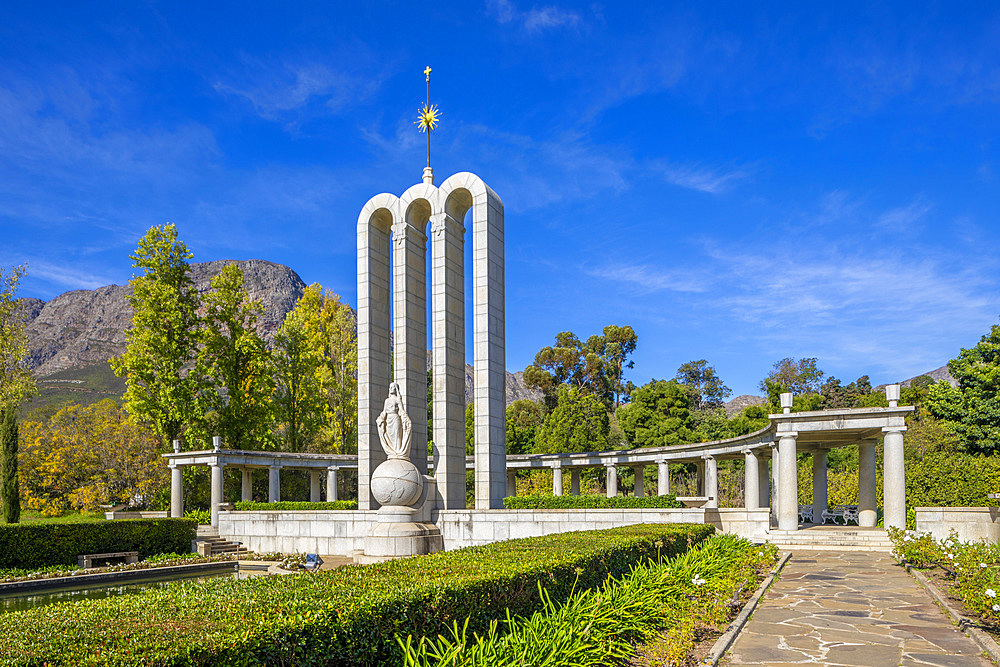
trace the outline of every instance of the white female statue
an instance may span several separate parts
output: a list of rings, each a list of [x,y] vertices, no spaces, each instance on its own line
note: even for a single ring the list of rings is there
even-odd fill
[[[409,459],[412,431],[412,423],[404,407],[397,382],[391,382],[389,389],[389,395],[384,404],[384,408],[376,420],[377,431],[383,448],[389,459]]]

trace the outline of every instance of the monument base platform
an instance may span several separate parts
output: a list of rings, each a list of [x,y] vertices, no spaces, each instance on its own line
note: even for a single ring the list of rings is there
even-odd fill
[[[376,523],[364,540],[364,550],[353,557],[358,564],[366,564],[410,556],[433,553],[444,550],[443,537],[439,528],[435,524],[419,521],[423,518],[424,510],[417,508],[393,506],[384,506],[378,510]]]

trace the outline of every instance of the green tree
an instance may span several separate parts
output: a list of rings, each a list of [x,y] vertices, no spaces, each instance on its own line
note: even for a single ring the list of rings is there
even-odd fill
[[[558,397],[556,406],[546,417],[537,431],[533,453],[557,453],[607,450],[607,439],[609,427],[609,420],[605,404],[595,395],[582,392],[579,388],[563,385],[558,388]]]
[[[649,383],[635,389],[632,393],[631,402],[618,409],[617,416],[623,431],[632,447],[655,447],[693,442],[697,439],[692,427],[688,392],[676,381],[653,380]]]
[[[678,369],[675,379],[689,390],[692,408],[699,410],[712,409],[721,407],[725,399],[732,394],[731,389],[722,382],[713,366],[709,366],[707,360],[702,359],[682,364]]]
[[[538,402],[526,399],[520,399],[508,405],[506,410],[507,454],[523,454],[531,452],[534,446],[537,433],[545,418],[544,407]]]
[[[603,328],[603,335],[596,344],[604,343],[600,353],[605,362],[607,383],[614,396],[614,404],[615,410],[622,403],[623,394],[626,398],[634,387],[631,382],[623,382],[624,369],[633,369],[635,363],[629,358],[637,346],[637,336],[631,326],[621,326],[609,325]]]
[[[131,326],[126,332],[127,345],[124,354],[109,361],[118,377],[126,377],[126,390],[123,398],[127,410],[136,420],[149,425],[162,445],[181,437],[185,427],[200,419],[197,406],[198,380],[190,372],[197,357],[200,320],[197,313],[200,303],[198,293],[190,276],[189,260],[193,256],[182,241],[178,240],[175,225],[152,226],[140,241],[136,253],[130,256],[134,268],[142,270],[144,274],[132,277],[130,302],[134,312]]]
[[[773,367],[766,378],[759,385],[762,391],[768,391],[768,381],[784,385],[785,389],[795,394],[818,393],[821,389],[824,372],[817,368],[817,358],[802,358],[797,361],[793,358],[787,357],[774,363]]]
[[[5,523],[19,523],[21,510],[18,475],[18,427],[13,407],[0,408],[0,519]]]
[[[304,299],[300,299],[295,309],[288,313],[274,340],[273,358],[276,392],[273,405],[276,419],[280,426],[285,451],[300,452],[307,449],[323,426],[325,411],[325,401],[320,385],[319,370],[322,360],[309,343],[309,337],[301,310]]]
[[[945,421],[947,427],[957,435],[965,450],[971,453],[995,454],[1000,450],[1000,326],[994,325],[975,347],[961,350],[959,356],[948,363],[949,370],[958,382],[957,388],[943,380],[929,387],[927,402],[932,415]]]
[[[237,264],[229,263],[211,281],[211,291],[206,294],[202,347],[198,361],[199,375],[205,379],[201,396],[209,418],[208,425],[210,430],[221,437],[226,447],[238,449],[261,449],[273,446],[271,399],[274,393],[271,357],[263,340],[255,328],[261,308],[260,303],[249,299],[245,289],[242,269]]]
[[[471,402],[466,405],[465,414],[465,428],[466,456],[473,455],[475,448],[475,420],[474,403]]]
[[[357,326],[355,313],[332,292],[325,292],[322,297],[322,303],[319,313],[320,328],[316,331],[319,338],[318,346],[324,362],[320,368],[320,380],[326,400],[330,426],[330,435],[328,439],[333,451],[341,453],[355,453],[357,449]]]

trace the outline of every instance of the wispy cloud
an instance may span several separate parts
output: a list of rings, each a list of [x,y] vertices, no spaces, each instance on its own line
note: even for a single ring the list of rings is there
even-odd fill
[[[720,194],[730,189],[739,181],[747,179],[752,174],[752,169],[748,166],[725,169],[712,168],[697,164],[688,165],[660,162],[653,165],[668,183],[684,188],[712,194]]]
[[[588,275],[606,280],[623,283],[633,288],[636,293],[643,294],[665,291],[692,293],[705,293],[709,287],[709,281],[703,276],[693,275],[691,270],[665,268],[644,264],[610,263],[582,270]]]
[[[33,278],[43,280],[57,285],[74,289],[95,289],[116,282],[108,273],[91,272],[65,265],[57,265],[41,260],[28,260],[29,275]]]
[[[534,33],[555,29],[580,27],[583,23],[582,18],[578,13],[551,5],[533,8],[522,11],[511,0],[489,0],[488,7],[498,22],[502,24],[517,24],[527,32]]]

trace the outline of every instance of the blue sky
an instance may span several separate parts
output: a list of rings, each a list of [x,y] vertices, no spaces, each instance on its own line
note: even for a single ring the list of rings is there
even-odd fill
[[[820,368],[848,382],[865,373],[881,384],[936,368],[979,339],[1000,316],[1000,6],[995,3],[700,3],[585,3],[490,0],[484,3],[3,3],[0,14],[0,265],[29,264],[19,295],[48,299],[67,290],[127,282],[136,241],[150,225],[173,221],[198,261],[259,258],[290,265],[308,282],[320,282],[356,305],[355,228],[359,209],[374,193],[400,193],[421,178],[425,146],[413,123],[424,96],[423,67],[433,66],[431,97],[444,114],[431,150],[437,179],[465,170],[477,172],[504,200],[506,211],[508,369],[520,371],[559,330],[589,336],[609,324],[630,324],[640,336],[631,379],[670,378],[685,361],[707,358],[736,394],[751,393],[776,359],[818,356]]]

